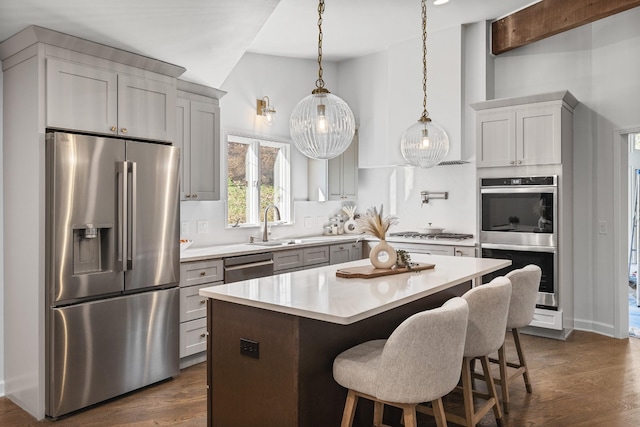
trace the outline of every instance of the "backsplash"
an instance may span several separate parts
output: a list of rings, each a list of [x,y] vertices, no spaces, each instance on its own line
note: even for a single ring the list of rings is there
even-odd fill
[[[180,238],[193,240],[192,248],[199,247],[248,242],[250,237],[262,238],[263,227],[249,227],[225,228],[225,201],[205,201],[199,202],[189,201],[180,203],[181,217],[181,229]],[[328,201],[326,202],[294,201],[293,207],[294,223],[292,224],[271,226],[271,238],[278,239],[322,235],[324,226],[329,224],[329,218],[341,211],[343,205],[353,205],[353,202]]]
[[[359,201],[358,213],[370,207],[384,205],[385,215],[396,215],[400,222],[389,231],[414,230],[429,223],[445,228],[447,232],[476,234],[477,181],[474,163],[449,166],[438,166],[428,169],[405,167],[359,169]],[[425,204],[421,203],[421,191],[440,192],[448,192],[448,199],[434,199]]]

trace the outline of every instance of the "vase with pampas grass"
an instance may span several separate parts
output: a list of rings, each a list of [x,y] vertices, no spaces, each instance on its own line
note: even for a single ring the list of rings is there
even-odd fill
[[[382,204],[379,211],[374,207],[367,210],[365,214],[356,219],[356,227],[358,232],[370,235],[379,239],[379,243],[371,249],[369,257],[371,263],[375,268],[386,269],[392,268],[395,264],[397,259],[397,254],[395,250],[386,240],[386,233],[391,226],[397,224],[397,218],[394,216],[383,217],[383,207]]]

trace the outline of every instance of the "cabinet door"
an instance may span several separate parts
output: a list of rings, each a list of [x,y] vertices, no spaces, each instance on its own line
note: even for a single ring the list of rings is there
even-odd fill
[[[176,94],[175,87],[163,82],[124,75],[118,75],[118,135],[173,142],[174,137]]]
[[[512,111],[482,111],[477,113],[476,120],[476,155],[477,167],[485,167],[510,166],[515,165],[515,113]]]
[[[546,106],[544,107],[533,107],[517,111],[516,116],[517,129],[516,136],[516,161],[518,165],[526,165],[561,164],[561,142],[562,138],[561,129],[561,107],[555,106]]]
[[[191,101],[190,110],[190,126],[191,130],[190,147],[190,188],[191,200],[219,200],[220,196],[219,185],[220,176],[219,162],[220,164],[219,133],[220,119],[218,105],[195,101]]]
[[[360,243],[352,243],[350,244],[349,253],[349,260],[352,261],[362,259],[362,244]]]
[[[188,100],[178,98],[176,101],[176,116],[175,125],[176,133],[174,145],[181,149],[180,174],[180,200],[190,200],[190,173],[191,169],[190,164],[190,104]]]
[[[336,245],[331,245],[330,250],[329,261],[331,265],[335,264],[344,263],[350,261],[350,244],[338,244]]]
[[[180,288],[180,322],[189,321],[206,317],[206,306],[207,298],[199,295],[199,289],[223,284],[223,282],[215,282],[213,283],[208,283],[192,286]]]
[[[115,134],[117,130],[117,74],[83,65],[47,58],[46,63],[46,122],[48,127],[85,131],[106,134]]]
[[[475,247],[464,247],[456,246],[454,249],[454,256],[471,257],[476,257],[476,252]]]
[[[330,200],[353,200],[357,199],[358,180],[358,141],[356,133],[351,144],[344,153],[337,157],[328,161],[328,191]]]
[[[303,251],[303,261],[305,267],[314,265],[319,264],[328,263],[330,255],[329,254],[329,246],[316,246],[318,247],[304,248]]]
[[[207,337],[207,325],[206,318],[203,318],[180,323],[180,358],[182,358],[194,354],[206,351]]]
[[[224,277],[223,260],[204,260],[202,261],[181,262],[180,267],[180,287],[186,287],[201,284],[205,284],[223,280]]]
[[[278,271],[287,270],[304,266],[304,260],[303,253],[302,249],[296,249],[292,250],[278,251],[273,252],[274,271]]]

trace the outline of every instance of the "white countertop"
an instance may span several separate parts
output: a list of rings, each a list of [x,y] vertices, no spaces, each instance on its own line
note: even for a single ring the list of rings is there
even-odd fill
[[[352,234],[345,234],[341,235],[313,236],[302,237],[293,239],[275,239],[285,244],[274,246],[266,246],[262,245],[258,242],[253,244],[247,243],[225,244],[221,245],[195,248],[191,247],[180,251],[180,258],[181,262],[197,261],[206,259],[219,258],[265,252],[270,252],[311,246],[337,244],[343,242],[360,240],[361,241],[378,241],[370,236]],[[450,239],[421,239],[407,238],[395,236],[388,236],[387,241],[393,245],[394,242],[399,243],[444,245],[451,246],[465,246],[472,247],[477,245],[475,239],[466,239],[462,240]]]
[[[351,324],[438,292],[480,276],[508,266],[512,263],[507,260],[414,254],[411,261],[436,264],[434,269],[380,277],[369,279],[352,279],[336,277],[335,272],[341,268],[370,265],[368,259],[255,279],[200,289],[199,294],[205,297],[288,314],[340,324]]]
[[[342,242],[361,240],[365,239],[365,235],[348,234],[338,235],[298,237],[294,239],[285,238],[281,239],[274,239],[271,241],[280,241],[284,244],[273,246],[262,245],[261,242],[228,244],[196,248],[188,248],[180,251],[180,258],[181,262],[202,260],[207,259],[244,255],[255,253],[268,252],[322,245],[338,244]]]

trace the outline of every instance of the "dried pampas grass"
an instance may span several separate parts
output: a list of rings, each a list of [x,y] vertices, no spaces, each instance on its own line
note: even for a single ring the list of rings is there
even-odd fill
[[[356,225],[356,229],[359,233],[363,233],[371,235],[381,240],[385,240],[387,231],[392,225],[396,225],[398,222],[397,217],[393,216],[389,216],[383,219],[383,206],[381,205],[379,213],[376,207],[369,208],[364,215],[355,220]]]

